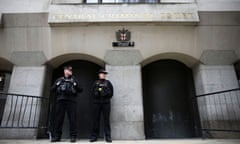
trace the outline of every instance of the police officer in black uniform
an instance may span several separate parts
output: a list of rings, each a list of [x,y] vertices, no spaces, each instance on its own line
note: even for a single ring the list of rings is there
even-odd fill
[[[92,89],[93,97],[94,97],[93,112],[93,126],[92,133],[90,138],[90,142],[94,142],[97,141],[99,134],[99,127],[101,114],[103,114],[104,124],[104,128],[105,138],[106,142],[112,142],[111,135],[110,120],[110,109],[111,109],[110,105],[110,101],[113,95],[113,87],[110,81],[108,80],[106,80],[106,75],[108,74],[104,69],[100,69],[98,73],[99,79],[94,82]]]
[[[57,97],[56,106],[56,112],[55,127],[55,131],[54,136],[51,141],[52,142],[57,142],[61,140],[63,122],[64,120],[65,113],[67,113],[68,119],[69,119],[70,129],[71,142],[76,142],[77,133],[77,129],[76,110],[77,103],[76,102],[76,97],[78,92],[82,92],[82,88],[80,86],[78,81],[72,74],[72,68],[71,66],[67,66],[65,67],[64,68],[64,77],[62,77],[56,80],[52,87],[52,91],[56,92]]]

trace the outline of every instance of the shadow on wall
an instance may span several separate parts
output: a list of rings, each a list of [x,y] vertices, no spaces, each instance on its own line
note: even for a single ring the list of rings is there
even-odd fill
[[[234,64],[237,76],[239,84],[239,88],[240,86],[240,60]]]

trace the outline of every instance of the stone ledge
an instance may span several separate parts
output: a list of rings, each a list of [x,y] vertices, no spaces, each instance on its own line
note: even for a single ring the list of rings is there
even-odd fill
[[[38,129],[32,129],[16,128],[1,128],[0,131],[0,139],[36,139],[37,137],[37,133]]]
[[[234,50],[204,50],[200,58],[200,61],[205,64],[208,65],[230,65],[234,63],[238,60],[238,58]]]
[[[82,4],[83,2],[83,0],[52,0],[52,4]],[[195,3],[195,0],[161,0],[160,4],[161,3],[165,3],[163,4],[167,3],[165,4],[171,3],[175,3],[173,4],[179,3],[177,4],[184,3]],[[135,2],[134,4],[136,4]]]
[[[45,27],[43,26],[48,27],[48,21],[47,23],[48,17],[48,13],[3,13],[2,16],[2,25],[5,27]]]
[[[66,5],[50,5],[48,22],[51,24],[72,23],[105,22],[156,22],[161,23],[170,22],[174,23],[175,22],[185,23],[183,22],[192,23],[199,23],[199,18],[197,10],[197,4],[156,4],[152,5],[140,4],[135,5],[131,4],[124,4],[118,5],[114,4],[98,5],[97,4],[91,5]]]
[[[12,63],[19,66],[40,66],[44,64],[47,60],[46,56],[45,55],[42,51],[14,51],[16,52],[12,52],[11,57],[11,59],[10,57]]]
[[[52,0],[52,4],[79,4],[83,3],[83,0]]]
[[[236,26],[240,25],[240,12],[238,11],[233,12],[227,11],[228,12],[224,11],[221,12],[217,11],[213,11],[209,12],[209,11],[207,12],[199,12],[200,21],[198,25],[201,26]]]
[[[195,3],[195,0],[161,0],[161,3]]]

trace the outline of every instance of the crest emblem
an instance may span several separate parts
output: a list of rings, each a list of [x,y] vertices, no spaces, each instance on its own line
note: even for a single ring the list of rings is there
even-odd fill
[[[134,47],[134,45],[135,43],[130,41],[131,37],[131,32],[128,30],[124,28],[122,29],[121,29],[117,31],[116,32],[116,38],[117,42],[113,42],[112,45],[114,47]]]
[[[118,30],[116,33],[117,41],[130,41],[130,32],[126,29],[123,28],[122,30]]]

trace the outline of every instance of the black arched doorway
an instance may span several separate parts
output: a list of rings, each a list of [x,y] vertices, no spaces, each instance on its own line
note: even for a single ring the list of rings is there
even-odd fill
[[[195,96],[194,87],[191,68],[190,69],[183,64],[177,61],[173,60],[161,60],[149,64],[143,67],[142,71],[143,85],[144,116],[145,135],[147,139],[162,138],[188,138],[192,137],[199,136],[198,130],[199,122],[197,108],[196,104],[192,101],[192,97]]]
[[[53,75],[52,83],[58,78],[62,76],[63,76],[63,67],[66,65],[71,65],[73,68],[73,74],[79,81],[83,89],[82,93],[78,95],[77,102],[77,118],[78,134],[78,138],[89,138],[92,122],[92,106],[91,87],[93,82],[95,81],[96,77],[96,72],[102,67],[94,63],[88,61],[78,60],[74,60],[63,64],[56,69],[54,70]],[[62,138],[69,138],[69,127],[67,117],[65,114],[65,118],[63,128],[63,133]]]

